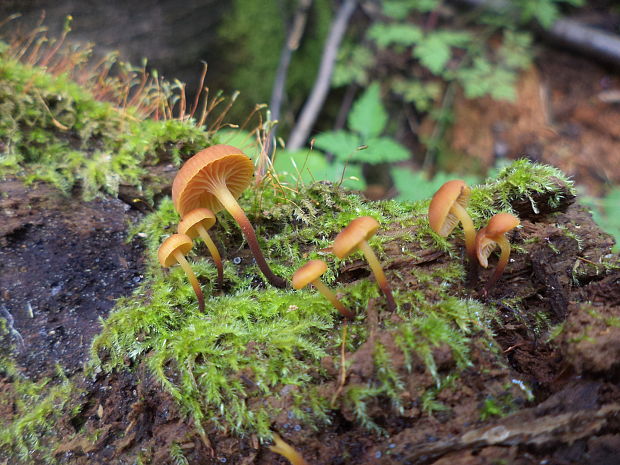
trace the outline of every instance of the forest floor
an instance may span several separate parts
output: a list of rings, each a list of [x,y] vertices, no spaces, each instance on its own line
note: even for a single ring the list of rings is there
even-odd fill
[[[614,262],[612,238],[597,227],[579,201],[568,198],[555,210],[536,213],[521,205],[522,228],[514,239],[523,248],[487,300],[500,308],[501,322],[494,336],[505,356],[506,369],[473,350],[473,365],[464,371],[456,388],[443,390],[437,400],[452,408],[429,415],[411,400],[400,415],[392,417],[381,403],[371,406],[389,436],[381,437],[361,427],[345,407],[334,411],[330,424],[317,431],[300,428],[289,415],[273,418],[273,426],[313,464],[616,464],[620,445],[620,269],[600,266],[601,261]],[[174,463],[169,450],[178,443],[189,463],[269,464],[286,462],[252,437],[239,438],[211,424],[202,436],[187,420],[170,394],[151,379],[145,366],[86,378],[82,368],[101,323],[119,297],[129,296],[141,280],[144,267],[143,248],[139,236],[126,243],[127,229],[143,215],[118,199],[103,198],[85,202],[76,197],[68,198],[45,184],[25,187],[20,180],[8,179],[0,182],[0,316],[6,317],[15,343],[13,354],[20,373],[35,381],[60,370],[79,387],[81,410],[68,412],[55,427],[66,439],[52,453],[62,464],[135,463],[140,450],[148,450],[153,464]],[[524,76],[516,104],[499,105],[485,100],[458,103],[453,138],[454,147],[475,153],[492,153],[499,142],[506,144],[509,159],[524,155],[558,167],[596,194],[605,180],[620,183],[620,110],[618,102],[599,98],[601,93],[620,88],[619,76],[582,59],[546,50],[535,68]],[[372,300],[366,310],[370,339],[347,357],[351,362],[348,382],[363,383],[372,377],[372,345],[378,340],[389,350],[395,345],[389,332],[382,329],[383,313],[378,313]],[[509,415],[480,419],[481,395],[490,384],[531,385],[533,398],[522,393],[522,407]],[[528,312],[545,315],[554,324],[564,323],[562,333],[553,340],[542,338],[501,302],[519,297]],[[392,279],[407,267],[440,268],[449,258],[444,252],[428,251],[415,263],[400,260],[396,250],[388,250],[387,274]],[[409,393],[434,383],[423,367],[409,376],[394,350],[392,366],[406,381]],[[0,373],[0,417],[11,418],[12,375]],[[365,276],[360,263],[353,262],[341,271],[340,282],[353,282]],[[455,364],[450,352],[439,346],[433,354],[440,371]],[[394,288],[423,286],[427,283],[393,279]],[[455,289],[461,297],[481,298],[476,289]],[[337,390],[336,376],[325,383],[325,392]],[[0,456],[0,464],[11,464],[15,458]],[[336,370],[327,359],[326,370]]]

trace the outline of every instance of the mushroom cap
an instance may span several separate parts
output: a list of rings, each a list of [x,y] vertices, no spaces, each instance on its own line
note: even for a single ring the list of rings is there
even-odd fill
[[[185,215],[182,220],[178,225],[178,232],[181,234],[185,234],[194,240],[199,234],[197,228],[200,223],[207,231],[215,224],[216,220],[215,214],[207,208],[196,208]]]
[[[437,234],[444,237],[448,236],[459,222],[458,218],[453,214],[449,212],[456,201],[464,208],[468,206],[471,190],[462,180],[451,180],[442,185],[433,196],[429,206],[428,215],[430,226]]]
[[[507,232],[515,228],[520,224],[520,220],[516,216],[509,213],[500,213],[493,216],[489,221],[488,225],[477,232],[475,243],[475,250],[479,262],[484,268],[488,268],[488,258],[493,251],[497,246],[497,240]]]
[[[249,186],[254,172],[254,165],[251,159],[239,149],[232,146],[219,144],[212,146],[200,151],[185,162],[178,172],[173,182],[172,189],[172,199],[178,213],[183,217],[192,210],[199,207],[206,207],[216,213],[224,208],[212,192],[213,188],[221,182],[225,184],[232,195],[236,198]]]
[[[158,253],[158,258],[162,267],[169,267],[178,262],[173,254],[177,251],[179,251],[184,255],[191,250],[193,244],[191,238],[184,234],[173,234],[164,241],[159,248]]]
[[[333,253],[340,259],[344,258],[353,253],[360,243],[367,240],[375,234],[380,225],[374,218],[367,216],[362,216],[351,221],[335,238],[332,249]]]
[[[327,263],[316,258],[315,260],[311,260],[297,270],[292,277],[292,284],[295,289],[301,289],[317,279],[328,270]]]
[[[514,215],[510,213],[498,213],[491,218],[486,228],[486,235],[491,238],[498,237],[513,229],[518,226],[519,226],[520,222],[519,218]]]

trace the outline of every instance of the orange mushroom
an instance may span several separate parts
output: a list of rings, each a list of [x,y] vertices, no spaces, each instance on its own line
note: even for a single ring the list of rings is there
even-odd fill
[[[215,244],[208,233],[208,230],[216,223],[216,218],[213,212],[207,208],[198,208],[191,211],[184,216],[182,221],[178,224],[178,232],[187,235],[193,239],[200,235],[207,247],[217,268],[218,276],[218,288],[223,289],[223,266],[220,254]]]
[[[465,209],[468,205],[471,192],[470,188],[461,180],[452,180],[443,184],[433,196],[429,206],[428,215],[431,228],[439,235],[446,238],[460,221],[461,222],[465,237],[466,250],[469,257],[474,262],[476,257],[475,248],[476,231],[473,222]]]
[[[309,465],[308,463],[299,452],[287,443],[277,434],[273,432],[274,445],[268,446],[271,451],[280,455],[284,457],[289,460],[292,465]]]
[[[185,257],[185,256],[193,246],[192,239],[188,236],[184,234],[173,234],[164,241],[159,248],[158,253],[158,258],[162,267],[169,267],[177,263],[180,265],[186,274],[193,288],[198,300],[200,311],[204,312],[204,297],[197,279]]]
[[[183,217],[193,209],[201,207],[205,207],[215,212],[225,209],[231,214],[241,228],[260,270],[271,284],[276,287],[283,288],[287,286],[286,281],[273,273],[266,261],[260,247],[253,227],[237,201],[238,196],[250,185],[254,170],[253,161],[239,149],[228,145],[215,145],[201,151],[186,161],[177,174],[173,182],[172,191],[173,202],[179,214]]]
[[[321,260],[311,260],[297,270],[293,276],[292,281],[293,287],[298,290],[303,288],[309,284],[312,283],[317,290],[326,298],[330,301],[335,308],[346,318],[351,319],[354,317],[354,313],[343,305],[341,301],[336,296],[319,278],[327,271],[327,264]]]
[[[493,216],[489,221],[488,225],[480,230],[476,235],[475,248],[476,254],[479,262],[484,268],[488,268],[488,258],[492,251],[499,245],[501,253],[493,275],[487,282],[485,286],[485,293],[489,291],[503,272],[508,262],[511,249],[510,243],[506,237],[505,234],[519,225],[521,221],[516,216],[509,213],[500,213]]]
[[[348,256],[358,249],[362,251],[371,269],[380,288],[386,297],[388,304],[388,308],[393,311],[397,308],[389,284],[378,259],[367,241],[375,234],[379,227],[379,223],[373,218],[368,216],[364,216],[352,220],[336,237],[333,244],[332,251],[338,258],[342,259]]]

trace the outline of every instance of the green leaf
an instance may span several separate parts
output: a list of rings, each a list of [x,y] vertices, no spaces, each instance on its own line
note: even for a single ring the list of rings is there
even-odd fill
[[[433,195],[443,184],[449,180],[457,178],[462,179],[470,186],[479,182],[479,179],[471,176],[460,177],[455,175],[443,172],[439,172],[430,180],[424,172],[416,171],[406,168],[398,168],[392,169],[391,174],[395,186],[399,193],[397,200],[417,201],[419,200],[430,199]]]
[[[410,152],[402,145],[390,138],[384,137],[382,138],[375,138],[368,140],[366,149],[355,152],[351,158],[352,161],[364,162],[373,164],[388,163],[406,160],[410,159]]]
[[[442,74],[445,70],[447,64],[452,56],[451,47],[464,47],[471,39],[471,35],[465,32],[438,31],[430,33],[420,41],[413,51],[413,55],[420,60],[420,62],[436,75]]]
[[[477,57],[474,61],[472,67],[458,70],[457,76],[463,86],[464,91],[466,98],[478,98],[488,94],[496,100],[505,100],[514,101],[516,94],[515,86],[517,77],[515,72],[498,66],[494,66],[482,57]]]
[[[383,0],[382,4],[383,12],[385,15],[395,19],[405,19],[411,10],[416,10],[420,12],[425,13],[432,11],[438,7],[440,3],[440,0]]]
[[[300,150],[295,152],[283,151],[278,151],[275,156],[273,166],[281,181],[291,184],[296,184],[301,181],[301,183],[308,184],[317,180],[322,180],[326,178],[328,167],[328,163],[325,157],[322,153],[309,150]]]
[[[409,0],[384,0],[383,2],[382,9],[384,14],[394,19],[401,20],[406,18],[409,12],[412,8],[411,1]]]
[[[430,110],[441,95],[442,87],[440,83],[436,81],[431,81],[427,82],[416,80],[394,80],[391,85],[392,90],[396,93],[401,95],[404,100],[415,105],[416,109],[422,112],[426,112]]]
[[[523,69],[529,67],[532,61],[532,37],[530,33],[505,30],[503,34],[502,46],[498,49],[498,54],[505,66],[514,69]]]
[[[543,28],[547,29],[551,27],[556,20],[559,14],[558,6],[553,2],[548,0],[542,1],[527,1],[523,2],[521,10],[521,19],[523,22],[527,22],[533,19],[537,20]]]
[[[332,86],[338,87],[354,83],[358,84],[363,87],[366,87],[368,80],[368,70],[374,62],[374,57],[370,50],[366,47],[357,45],[344,45],[339,52],[337,62],[332,77]]]
[[[423,37],[422,30],[417,26],[410,24],[395,24],[375,23],[368,32],[370,38],[374,40],[380,48],[386,48],[393,44],[407,46],[411,46],[420,41]]]
[[[314,145],[321,150],[332,153],[340,160],[347,160],[351,155],[361,144],[361,142],[358,136],[350,132],[342,130],[337,131],[330,131],[319,134],[315,139]]]
[[[383,130],[387,122],[387,113],[381,101],[380,94],[380,88],[377,83],[373,83],[368,87],[364,93],[354,104],[348,119],[348,124],[350,129],[357,132],[362,136],[362,140],[366,140],[370,138],[377,137]]]
[[[258,145],[255,137],[247,131],[239,129],[222,129],[217,132],[217,139],[218,143],[230,145],[240,149],[252,159],[256,159],[260,151],[260,147]]]
[[[365,184],[361,172],[361,167],[339,162],[330,165],[322,152],[307,150],[300,150],[295,152],[281,151],[277,152],[274,162],[274,168],[279,177],[280,181],[295,185],[299,183],[304,184],[309,184],[316,181],[328,181],[338,184],[342,182],[342,186],[351,189],[361,190],[365,188]]]

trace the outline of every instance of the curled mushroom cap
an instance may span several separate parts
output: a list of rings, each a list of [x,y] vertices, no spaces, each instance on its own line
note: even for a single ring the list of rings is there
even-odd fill
[[[488,267],[488,257],[498,245],[500,248],[501,254],[494,272],[485,287],[486,291],[490,290],[501,275],[508,262],[511,248],[510,243],[506,237],[505,234],[519,225],[521,221],[516,216],[509,213],[500,213],[493,216],[489,221],[488,225],[480,230],[476,236],[475,249],[478,260],[484,268]]]
[[[443,184],[434,195],[430,203],[428,213],[429,223],[432,229],[440,236],[445,237],[449,235],[459,222],[461,222],[465,236],[466,249],[469,257],[475,260],[475,238],[476,232],[472,221],[465,209],[469,202],[471,191],[464,181],[460,180],[452,180]]]
[[[193,245],[191,238],[184,234],[173,234],[162,243],[158,251],[158,259],[162,267],[170,267],[177,263],[180,265],[186,274],[198,299],[200,311],[204,311],[204,297],[197,279],[185,257],[185,256],[191,249]]]
[[[363,216],[353,220],[335,237],[332,249],[333,253],[339,258],[343,259],[358,249],[362,251],[371,269],[380,288],[386,297],[388,304],[389,310],[396,310],[396,305],[389,284],[379,261],[374,252],[367,242],[377,231],[379,227],[379,223],[373,217]]]
[[[319,278],[328,270],[327,264],[321,260],[311,260],[299,268],[294,274],[292,280],[292,284],[294,288],[299,290],[312,283],[319,292],[332,303],[332,304],[345,318],[352,319],[354,316],[353,312],[346,308],[335,295]]]
[[[172,198],[176,209],[182,217],[193,209],[201,207],[208,208],[214,212],[218,212],[223,208],[229,212],[240,226],[257,263],[261,271],[270,283],[277,287],[284,288],[287,284],[285,280],[274,274],[265,260],[257,240],[254,229],[237,201],[238,196],[249,186],[253,175],[254,167],[252,160],[239,149],[228,145],[215,145],[199,152],[184,163],[174,179],[172,189]]]
[[[197,208],[186,214],[178,226],[178,232],[187,235],[194,240],[199,234],[207,246],[217,268],[218,274],[218,288],[222,290],[223,284],[223,266],[220,254],[215,244],[208,233],[208,230],[216,223],[216,218],[213,212],[207,208]]]

